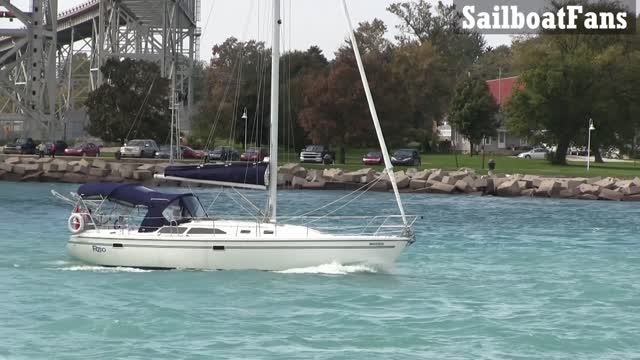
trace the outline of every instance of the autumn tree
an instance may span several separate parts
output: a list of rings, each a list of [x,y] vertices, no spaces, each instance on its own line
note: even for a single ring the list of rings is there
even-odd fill
[[[156,63],[139,60],[127,59],[121,61],[116,59],[109,59],[100,69],[105,79],[104,83],[97,89],[90,93],[86,101],[89,118],[88,131],[90,135],[98,137],[107,142],[123,142],[134,137],[161,140],[166,139],[170,131],[170,124],[171,116],[169,108],[170,98],[169,81],[160,76],[160,68]]]
[[[479,144],[486,138],[496,136],[498,128],[500,124],[497,117],[498,106],[493,98],[485,81],[481,79],[471,77],[460,83],[457,88],[452,102],[450,118],[451,123],[459,133],[469,140],[471,147],[471,155],[473,156],[474,150],[474,146]]]
[[[336,58],[327,74],[321,73],[307,78],[304,94],[304,106],[300,113],[299,122],[314,143],[328,143],[340,147],[343,153],[346,146],[375,147],[377,143],[365,94],[358,69],[351,42],[347,41],[336,53]],[[382,21],[360,23],[356,33],[371,88],[383,129],[390,143],[402,143],[410,134],[411,125],[406,115],[412,115],[404,109],[407,98],[394,80],[390,65],[393,57],[394,47],[385,37],[386,27]]]
[[[194,137],[201,141],[205,147],[213,148],[216,140],[226,143],[234,143],[244,139],[245,131],[245,124],[242,118],[244,107],[248,111],[247,134],[248,142],[262,144],[268,143],[270,106],[269,102],[270,90],[268,80],[271,67],[270,62],[271,51],[265,47],[265,43],[254,41],[242,42],[235,38],[231,37],[221,44],[213,46],[211,64],[206,70],[203,93],[204,97],[199,106],[201,110],[194,120]]]
[[[280,141],[287,153],[295,152],[307,143],[307,138],[305,130],[301,125],[299,120],[301,112],[304,106],[305,98],[304,91],[308,87],[310,82],[317,77],[326,77],[329,71],[329,62],[320,48],[315,45],[304,51],[293,51],[285,53],[282,58],[281,69],[283,73],[281,79],[281,107],[280,112],[281,116],[280,137]]]

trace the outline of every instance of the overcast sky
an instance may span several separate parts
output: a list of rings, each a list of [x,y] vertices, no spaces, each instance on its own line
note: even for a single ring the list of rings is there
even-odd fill
[[[211,58],[211,49],[214,44],[220,43],[230,36],[234,36],[242,40],[253,39],[268,40],[264,27],[259,31],[258,21],[264,22],[270,12],[271,0],[202,0],[201,29],[202,27],[201,52],[201,59],[205,60]],[[334,52],[342,45],[347,35],[347,28],[341,6],[341,0],[282,0],[283,9],[288,13],[291,6],[292,18],[290,22],[291,44],[287,44],[287,49],[306,49],[312,45],[318,45],[330,59]],[[348,0],[354,23],[380,18],[386,23],[389,29],[389,37],[392,38],[398,33],[395,28],[398,23],[397,18],[385,10],[394,0]],[[59,13],[84,2],[83,0],[58,0]],[[494,46],[511,42],[509,36],[493,36],[488,38],[488,42]],[[24,9],[28,8],[29,0],[12,0],[13,4]],[[0,19],[0,27],[9,27],[8,19]]]

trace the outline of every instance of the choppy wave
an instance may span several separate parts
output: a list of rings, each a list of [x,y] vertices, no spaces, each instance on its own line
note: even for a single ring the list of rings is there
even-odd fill
[[[333,263],[303,268],[297,268],[280,271],[275,272],[277,273],[286,274],[313,274],[336,275],[345,275],[355,273],[377,273],[379,270],[363,265],[343,265],[334,261]]]
[[[77,271],[96,272],[113,273],[117,272],[140,273],[145,273],[154,271],[152,270],[148,270],[136,268],[124,267],[104,267],[98,266],[80,265],[72,266],[60,268],[57,270],[66,271]]]

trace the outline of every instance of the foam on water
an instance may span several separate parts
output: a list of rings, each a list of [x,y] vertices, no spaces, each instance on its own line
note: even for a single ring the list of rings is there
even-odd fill
[[[65,271],[83,271],[90,272],[113,273],[119,272],[134,273],[145,273],[154,271],[152,270],[148,270],[136,268],[124,267],[107,267],[84,265],[75,265],[77,266],[72,266],[60,268],[56,270]]]
[[[333,263],[310,267],[289,269],[282,271],[278,271],[275,273],[288,274],[312,274],[335,275],[344,275],[356,273],[377,273],[379,270],[363,265],[344,265],[334,262]]]

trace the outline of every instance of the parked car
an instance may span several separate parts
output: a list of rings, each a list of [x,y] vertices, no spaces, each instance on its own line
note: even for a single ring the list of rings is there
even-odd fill
[[[544,160],[549,152],[546,148],[534,148],[533,150],[519,154],[517,158],[527,159]]]
[[[362,160],[364,165],[382,165],[384,164],[384,160],[383,155],[381,152],[370,152],[364,156]]]
[[[604,157],[608,159],[622,159],[622,155],[620,149],[614,147],[610,147],[612,148],[605,149],[601,152],[604,153]]]
[[[156,153],[159,149],[155,141],[148,139],[135,139],[127,142],[124,146],[119,149],[121,150],[115,154],[118,159],[127,157],[132,158],[154,158]]]
[[[182,146],[180,147],[182,152],[182,158],[185,159],[201,159],[205,157],[205,155],[204,151],[200,150],[195,150],[187,146]]]
[[[65,151],[68,147],[67,143],[64,141],[60,140],[53,143],[49,142],[45,144],[46,149],[45,152],[46,155],[51,155],[54,143],[55,145],[55,155],[64,155]]]
[[[225,162],[234,161],[238,161],[240,158],[240,153],[235,148],[226,146],[218,147],[211,151],[209,151],[206,157],[208,161],[221,161]]]
[[[36,145],[32,138],[20,138],[11,143],[4,146],[3,151],[4,154],[30,154],[32,155],[36,153]]]
[[[169,145],[163,145],[161,146],[160,146],[158,151],[156,151],[155,156],[155,158],[160,159],[170,159],[171,150],[171,146]],[[174,146],[174,158],[178,158],[178,148]]]
[[[264,161],[267,156],[268,158],[268,154],[266,150],[261,148],[249,148],[245,153],[241,154],[240,159],[241,161],[250,162],[260,162]]]
[[[100,157],[100,148],[96,145],[92,143],[83,143],[76,146],[65,149],[64,154],[66,156],[79,156],[96,157]]]
[[[569,151],[569,155],[578,156],[587,156],[588,154],[587,148],[585,147],[579,147],[581,148],[576,147],[572,147]]]
[[[417,150],[411,149],[399,149],[392,155],[391,160],[392,165],[405,166],[421,166],[421,159],[419,154]]]
[[[322,163],[327,162],[332,163],[335,158],[335,153],[330,151],[328,146],[322,145],[309,145],[302,150],[300,154],[300,162],[305,163],[305,162],[312,163]]]

